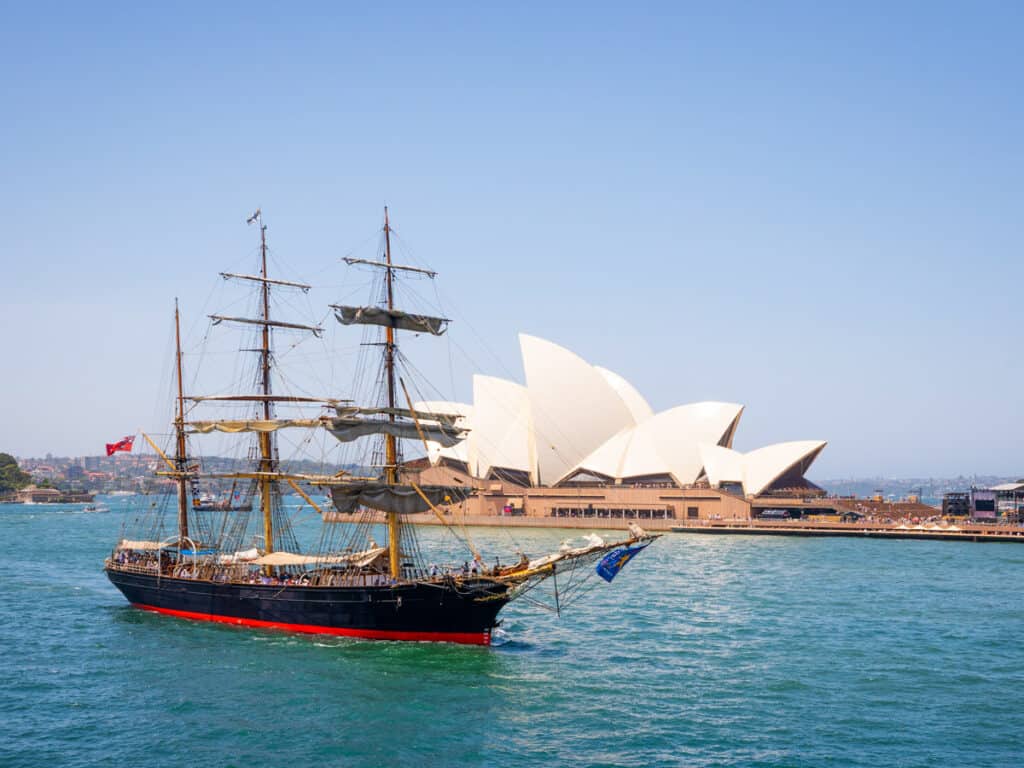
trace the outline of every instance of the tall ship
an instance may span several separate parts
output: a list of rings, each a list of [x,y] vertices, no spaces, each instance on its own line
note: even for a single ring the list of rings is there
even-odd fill
[[[370,304],[333,304],[327,309],[341,326],[363,328],[352,388],[347,397],[311,394],[281,373],[279,362],[305,338],[323,336],[323,327],[278,318],[272,297],[309,293],[310,285],[269,276],[267,230],[260,210],[247,220],[259,229],[259,266],[255,274],[221,272],[223,279],[250,286],[254,308],[247,316],[212,314],[209,323],[248,329],[256,342],[240,351],[250,360],[247,391],[186,395],[180,314],[174,302],[174,418],[167,445],[143,434],[164,465],[157,474],[173,483],[177,492],[146,506],[123,532],[104,565],[108,578],[135,608],[182,618],[245,626],[373,639],[490,644],[502,607],[519,597],[540,603],[535,588],[542,584],[557,611],[587,592],[584,586],[597,576],[607,581],[656,537],[633,525],[627,538],[609,543],[592,534],[576,546],[567,541],[556,551],[535,556],[517,553],[514,563],[486,560],[452,510],[472,492],[468,487],[421,484],[406,458],[407,452],[427,453],[431,445],[452,446],[467,437],[458,413],[446,413],[410,393],[422,394],[413,380],[417,370],[398,347],[400,333],[427,338],[444,335],[448,319],[397,308],[396,287],[410,279],[434,281],[436,273],[426,268],[393,263],[391,230],[386,207],[379,250],[373,259],[345,258],[348,268],[369,276]],[[321,440],[351,451],[345,470],[299,471],[281,460],[279,442],[285,432],[305,448]],[[243,471],[205,472],[193,451],[199,435],[242,441],[248,462]],[[432,514],[452,535],[463,556],[446,565],[429,559],[409,515]],[[302,548],[284,495],[296,496],[319,518],[316,544]],[[197,497],[201,482],[232,483],[227,503],[213,503]],[[231,417],[201,418],[209,408],[227,409]],[[278,336],[290,340],[284,355],[274,348]]]

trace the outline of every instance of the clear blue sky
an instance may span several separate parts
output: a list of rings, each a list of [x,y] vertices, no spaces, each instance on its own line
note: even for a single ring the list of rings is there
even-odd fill
[[[1024,474],[1022,247],[1024,240],[1024,12],[1020,3],[799,3],[533,4],[245,4],[5,3],[0,34],[0,241],[4,343],[0,448],[22,455],[97,453],[105,441],[153,423],[155,398],[166,364],[170,303],[177,294],[198,335],[218,269],[251,267],[256,244],[243,219],[259,204],[266,213],[275,254],[301,277],[342,284],[338,258],[375,235],[385,202],[414,256],[440,270],[457,343],[472,360],[455,363],[456,395],[466,398],[470,371],[521,375],[515,333],[545,336],[629,377],[658,409],[699,398],[745,403],[737,448],[804,437],[830,440],[811,476]]]

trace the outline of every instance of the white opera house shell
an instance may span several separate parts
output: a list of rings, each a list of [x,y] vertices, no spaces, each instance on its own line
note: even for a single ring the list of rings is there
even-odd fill
[[[803,476],[827,443],[823,441],[785,442],[742,454],[731,447],[744,406],[735,403],[703,402],[684,404],[655,414],[643,396],[622,376],[589,363],[567,349],[543,339],[523,334],[519,338],[527,385],[479,374],[473,377],[473,404],[427,401],[415,404],[418,410],[461,414],[461,424],[469,429],[468,438],[452,447],[430,444],[430,462],[456,461],[477,479],[497,478],[534,486],[566,486],[581,483],[632,485],[666,483],[683,487],[702,484],[752,497],[776,488],[815,488]]]

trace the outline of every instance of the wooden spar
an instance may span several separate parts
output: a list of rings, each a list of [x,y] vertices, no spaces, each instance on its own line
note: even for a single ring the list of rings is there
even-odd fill
[[[261,282],[278,286],[298,288],[304,292],[308,292],[312,287],[306,284],[276,279],[270,279],[265,277],[225,272],[219,274],[225,279],[241,279]]]
[[[261,364],[262,394],[267,398],[271,395],[270,327],[269,284],[266,280],[267,270],[266,225],[262,222],[261,213],[257,218],[260,227],[261,247],[261,268],[260,277],[264,279],[261,284],[262,302]],[[271,554],[274,550],[272,482],[269,478],[261,477],[258,481],[263,519],[263,533],[265,554]],[[258,440],[261,460],[259,465],[262,472],[271,472],[277,469],[273,466],[272,433],[259,433]],[[269,421],[272,417],[272,402],[264,398],[263,403],[263,418]]]
[[[410,485],[428,506],[438,519],[445,527],[449,527],[449,523],[445,519],[442,513],[437,509],[423,492],[418,484],[410,481]],[[475,550],[472,550],[476,556]]]
[[[186,396],[185,399],[195,402],[217,401],[234,402],[261,402],[302,403],[321,403],[328,406],[335,406],[342,403],[348,403],[352,400],[333,398],[324,398],[282,395],[245,394],[247,395],[222,395]],[[255,350],[261,352],[263,350]]]
[[[389,539],[389,558],[390,574],[393,579],[399,579],[401,575],[400,528],[401,524],[398,513],[390,512],[386,514]],[[385,329],[386,336],[385,357],[388,391],[388,407],[393,410],[388,415],[388,420],[393,423],[397,420],[393,411],[396,407],[394,362],[395,340],[395,329],[388,325]],[[388,209],[385,205],[384,212],[385,252],[386,262],[385,276],[387,307],[390,312],[394,310],[393,283],[393,269],[391,253]],[[387,465],[385,476],[388,484],[395,484],[397,480],[397,447],[395,435],[385,434],[385,460]]]
[[[267,319],[257,319],[218,315],[208,315],[215,325],[225,321],[264,326],[265,332],[268,327],[277,327],[287,329],[311,331],[315,336],[319,336],[323,333],[323,328],[318,326],[311,326]],[[267,293],[269,289],[269,281],[262,284],[263,293]]]
[[[175,304],[175,330],[177,385],[177,415],[175,420],[176,442],[176,467],[179,473],[178,482],[178,527],[179,541],[189,538],[187,488],[187,481],[184,473],[187,464],[185,431],[182,362],[180,332],[180,317],[177,298]]]
[[[299,485],[290,478],[286,478],[286,482],[309,504],[314,508],[321,517],[323,517],[324,513],[322,509],[301,489]]]
[[[443,525],[448,528],[451,528],[450,522],[446,520],[443,515],[430,500],[416,483],[410,481],[410,485],[427,505]],[[472,543],[465,525],[463,525],[463,534],[465,538],[465,542],[472,554],[475,560],[481,563],[483,562],[482,558],[479,552]]]
[[[389,260],[384,263],[370,260],[347,257],[343,259],[347,265],[353,265],[360,264],[378,267],[385,267],[388,271],[395,270],[400,270],[423,274],[431,278],[435,277],[437,273],[434,271],[416,267],[394,264]],[[384,217],[387,218],[387,213]]]
[[[409,408],[409,412],[412,418],[418,434],[424,446],[424,451],[429,451],[428,442],[420,424],[418,416],[413,406],[409,393],[403,380],[399,377],[399,383],[402,389]]]
[[[420,425],[418,417],[413,407],[411,399],[403,380],[398,379],[402,389],[416,428],[425,450],[429,449],[425,435]],[[447,522],[442,515],[430,501],[417,484],[410,481],[410,484],[417,493],[428,505],[440,522],[447,527]]]
[[[144,432],[139,432],[154,450],[164,461],[175,475],[179,473],[175,465],[149,436]]]
[[[298,473],[266,472],[253,471],[249,472],[203,473],[201,477],[212,479],[252,479],[256,480],[265,479],[278,481],[292,479],[306,482],[326,487],[349,484],[353,482],[374,482],[379,478],[368,476],[346,475],[342,480],[341,473],[334,475],[314,475]],[[168,472],[157,471],[155,475],[167,477],[175,477],[179,474],[176,469]],[[198,473],[185,472],[189,476],[199,476]]]
[[[418,416],[414,408],[404,381],[400,377],[399,382],[403,391],[412,418],[425,450],[429,451],[428,442],[420,424]],[[450,529],[450,524],[428,498],[417,484],[410,481],[410,485],[428,506],[442,524]],[[462,528],[466,543],[476,560],[482,562],[481,556],[473,544],[465,525]]]

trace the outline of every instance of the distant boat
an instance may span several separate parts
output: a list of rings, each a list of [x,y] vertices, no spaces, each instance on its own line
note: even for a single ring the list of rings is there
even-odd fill
[[[241,498],[232,490],[226,497],[220,498],[210,493],[204,493],[193,495],[192,506],[193,511],[252,511],[252,498]]]
[[[111,509],[107,506],[102,504],[89,504],[84,507],[83,512],[88,513],[109,513]]]

